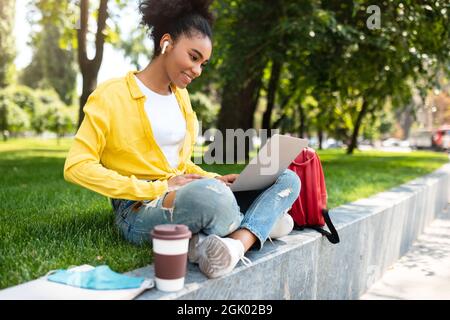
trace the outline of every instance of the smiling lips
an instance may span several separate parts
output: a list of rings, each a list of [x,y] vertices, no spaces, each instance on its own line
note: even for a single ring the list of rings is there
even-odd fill
[[[190,77],[190,76],[183,72],[182,75],[183,73],[183,78],[184,82],[186,82],[188,84],[194,79]]]

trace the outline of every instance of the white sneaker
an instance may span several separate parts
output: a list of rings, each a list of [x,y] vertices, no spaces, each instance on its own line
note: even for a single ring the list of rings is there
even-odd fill
[[[230,238],[221,238],[216,235],[210,235],[200,243],[198,247],[198,253],[199,257],[198,261],[200,270],[209,278],[216,278],[226,274],[232,271],[239,261],[243,261],[244,265],[250,265],[251,261],[244,256],[245,250],[241,241]]]
[[[277,221],[273,227],[269,235],[270,240],[271,239],[276,239],[287,235],[292,231],[294,226],[294,222],[291,216],[291,215],[286,212],[283,213],[283,214]]]
[[[198,251],[198,247],[203,240],[207,237],[207,235],[201,232],[193,235],[192,236],[189,242],[188,251],[188,261],[192,263],[198,263],[199,256]]]

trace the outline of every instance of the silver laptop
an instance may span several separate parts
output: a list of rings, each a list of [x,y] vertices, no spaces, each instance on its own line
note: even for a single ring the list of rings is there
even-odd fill
[[[273,184],[282,173],[292,162],[303,149],[308,146],[308,140],[284,135],[274,134],[259,151],[256,157],[251,160],[238,177],[230,186],[232,191],[239,191],[258,190],[263,189]]]

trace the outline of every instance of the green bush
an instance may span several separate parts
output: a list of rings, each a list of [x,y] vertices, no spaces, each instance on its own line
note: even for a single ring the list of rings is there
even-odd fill
[[[62,102],[57,94],[53,89],[39,90],[33,90],[24,86],[10,86],[0,91],[0,130],[4,131],[7,130],[16,133],[22,132],[29,129],[33,130],[35,133],[40,134],[47,130],[56,133],[59,137],[73,130],[76,124],[76,107],[72,106],[67,106]]]
[[[19,85],[14,85],[8,87],[4,89],[6,95],[19,107],[31,115],[35,113],[38,107],[39,101],[36,96],[34,90],[28,87]]]
[[[68,107],[64,106],[58,108],[53,111],[49,118],[47,129],[52,132],[56,133],[58,138],[63,136],[68,133],[73,132],[76,128],[77,123],[76,118],[77,112],[78,110],[76,106]]]
[[[54,124],[53,126],[54,119],[56,114],[61,113],[64,108],[67,108],[62,102],[55,91],[51,89],[47,89],[45,90],[36,90],[35,95],[39,102],[38,107],[35,113],[32,118],[32,124],[33,128],[36,133],[41,133],[45,130],[53,131]]]
[[[29,114],[14,103],[10,96],[7,95],[4,90],[0,90],[0,130],[3,137],[5,141],[11,132],[14,135],[20,132],[24,131],[29,128],[30,124]]]
[[[21,131],[23,131],[27,129],[31,129],[37,133],[42,133],[44,130],[44,124],[41,118],[44,116],[45,112],[43,111],[43,107],[36,94],[35,91],[25,86],[10,86],[2,90],[2,96],[6,97],[8,101],[28,114],[29,126],[23,127]]]

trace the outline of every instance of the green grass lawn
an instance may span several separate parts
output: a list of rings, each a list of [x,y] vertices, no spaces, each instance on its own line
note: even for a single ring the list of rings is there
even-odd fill
[[[36,278],[45,274],[50,270],[83,264],[107,264],[115,271],[122,272],[144,266],[151,261],[149,246],[136,247],[125,242],[115,229],[113,215],[107,198],[63,181],[64,158],[71,142],[64,138],[58,146],[55,140],[22,139],[5,142],[0,142],[0,175],[1,179],[0,200],[0,289]],[[449,160],[446,154],[429,152],[397,153],[369,152],[357,152],[351,156],[346,156],[342,150],[327,150],[319,153],[324,167],[329,197],[330,208],[385,190],[437,169]],[[204,169],[222,174],[239,172],[245,165],[203,165]]]

